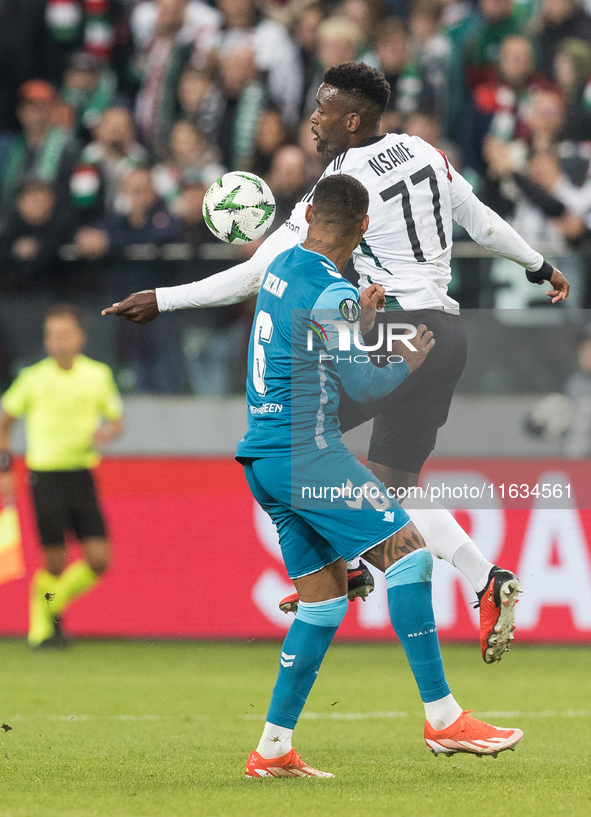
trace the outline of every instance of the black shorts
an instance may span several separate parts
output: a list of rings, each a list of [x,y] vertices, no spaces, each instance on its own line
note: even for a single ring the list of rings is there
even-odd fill
[[[459,316],[436,310],[415,311],[392,311],[378,314],[377,319],[383,323],[408,323],[417,326],[422,323],[433,332],[436,343],[421,366],[397,388],[383,398],[363,405],[354,402],[344,393],[340,394],[339,419],[343,433],[375,417],[368,456],[368,460],[394,469],[418,474],[435,445],[437,430],[446,423],[454,390],[465,366],[467,351],[465,332]],[[372,354],[388,354],[385,348]],[[369,337],[365,344],[372,345]]]
[[[93,476],[90,470],[84,469],[72,471],[30,471],[30,482],[40,538],[43,546],[64,545],[66,532],[73,532],[79,541],[89,538],[106,538],[106,526],[99,505]]]

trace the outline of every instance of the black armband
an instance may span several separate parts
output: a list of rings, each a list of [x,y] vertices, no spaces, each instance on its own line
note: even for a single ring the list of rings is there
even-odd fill
[[[12,456],[9,452],[5,451],[0,451],[0,472],[5,473],[10,472],[12,465]]]
[[[526,270],[525,273],[527,278],[530,283],[539,283],[544,280],[550,281],[554,270],[553,266],[544,260],[542,265],[539,270],[535,271]]]

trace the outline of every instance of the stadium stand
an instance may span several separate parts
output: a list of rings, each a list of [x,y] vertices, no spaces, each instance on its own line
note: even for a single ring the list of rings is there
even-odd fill
[[[61,0],[18,5],[18,13],[7,15],[7,4],[0,4],[3,70],[0,74],[0,260],[0,384],[3,388],[40,353],[26,332],[14,334],[14,315],[38,316],[54,300],[74,301],[91,313],[135,289],[203,278],[253,249],[232,250],[216,241],[200,219],[199,206],[205,188],[225,170],[249,169],[264,176],[278,193],[279,222],[323,170],[306,126],[323,69],[347,59],[359,59],[385,71],[393,92],[382,130],[415,132],[445,151],[482,198],[563,269],[573,284],[572,307],[591,306],[589,231],[591,224],[591,20],[589,5],[571,0],[457,2],[448,0],[350,0],[339,2],[256,0]],[[175,316],[175,329],[148,330],[140,343],[127,327],[91,324],[90,347],[114,368],[125,393],[230,393],[243,391],[243,368],[235,365],[228,377],[212,379],[211,372],[228,359],[228,336],[240,346],[247,337],[251,306],[247,305]],[[531,307],[531,293],[514,284],[512,271],[482,255],[457,235],[453,293],[464,308]],[[145,216],[130,212],[130,188],[144,179]],[[174,343],[182,351],[176,367],[164,362],[175,359]],[[26,46],[13,54],[16,35]]]

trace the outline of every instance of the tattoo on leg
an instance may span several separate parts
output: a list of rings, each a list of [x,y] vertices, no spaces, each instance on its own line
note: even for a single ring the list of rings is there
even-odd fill
[[[371,564],[383,572],[389,567],[397,561],[416,550],[425,547],[424,540],[413,525],[408,525],[386,540],[365,553],[364,557]]]

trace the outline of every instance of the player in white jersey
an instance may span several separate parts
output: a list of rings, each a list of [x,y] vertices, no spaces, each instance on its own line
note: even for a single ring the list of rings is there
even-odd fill
[[[464,178],[451,170],[445,155],[418,137],[401,134],[385,134],[339,155],[329,166],[323,176],[344,172],[360,180],[370,192],[370,226],[366,237],[353,254],[355,269],[360,279],[360,287],[363,291],[373,282],[384,287],[388,308],[405,310],[432,309],[458,314],[460,305],[447,294],[447,287],[451,279],[452,213],[472,195],[472,188]],[[291,232],[293,242],[307,231],[304,216],[306,206],[313,198],[313,190],[294,209],[285,227]],[[529,248],[528,260],[531,264],[542,263],[542,257]]]
[[[362,407],[342,398],[339,413],[342,431],[375,417],[367,465],[388,487],[397,490],[417,485],[422,465],[435,446],[437,430],[445,423],[454,389],[465,364],[466,346],[457,303],[446,293],[451,274],[452,219],[465,228],[475,242],[523,266],[531,283],[551,282],[548,294],[554,303],[566,299],[570,287],[562,274],[543,260],[505,221],[478,200],[469,184],[452,168],[444,155],[421,139],[403,134],[379,135],[379,121],[389,99],[389,85],[381,73],[361,63],[346,63],[327,70],[317,96],[317,107],[310,120],[319,153],[333,160],[323,175],[346,173],[359,179],[369,191],[369,228],[353,259],[362,290],[371,283],[383,286],[384,311],[380,319],[398,322],[428,325],[438,341],[426,363],[386,399]],[[513,574],[490,563],[446,509],[432,502],[427,509],[404,505],[433,555],[450,562],[467,577],[479,598],[481,615],[480,644],[485,663],[500,660],[512,637],[515,603],[522,586]],[[305,208],[313,197],[313,190],[294,209],[288,221],[267,239],[249,261],[199,282],[137,293],[104,311],[142,324],[155,318],[160,312],[190,307],[221,306],[241,301],[257,293],[269,263],[282,251],[306,239]],[[293,608],[298,597],[289,599],[284,608]]]

